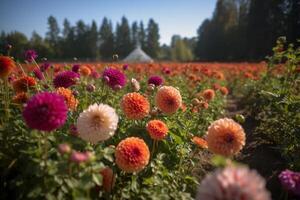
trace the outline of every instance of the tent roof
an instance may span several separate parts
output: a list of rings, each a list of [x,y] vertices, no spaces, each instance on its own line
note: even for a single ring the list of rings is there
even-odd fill
[[[149,56],[142,50],[140,46],[138,46],[122,61],[127,62],[153,62],[153,59]]]

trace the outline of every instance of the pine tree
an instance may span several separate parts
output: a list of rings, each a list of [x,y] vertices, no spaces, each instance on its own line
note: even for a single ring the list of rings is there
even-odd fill
[[[123,58],[129,54],[132,50],[130,35],[130,29],[128,21],[126,18],[127,17],[122,17],[121,24],[117,24],[116,33],[116,52],[119,56],[119,58]]]
[[[131,34],[132,48],[135,48],[138,44],[139,46],[139,33],[138,26],[137,22],[133,22],[131,28]]]
[[[152,19],[150,19],[148,24],[147,31],[146,47],[145,50],[152,58],[157,58],[159,54],[160,47],[159,40],[160,36],[159,35],[159,28],[157,23]]]
[[[100,45],[99,50],[101,58],[105,60],[109,60],[111,59],[113,54],[114,54],[114,37],[112,27],[112,23],[108,21],[109,20],[105,17],[102,22],[99,33],[100,35]]]
[[[138,35],[139,41],[139,43],[142,49],[145,50],[146,48],[146,35],[143,22],[141,21],[139,25]]]
[[[55,17],[51,16],[48,19],[48,29],[49,29],[47,33],[46,34],[46,39],[49,44],[51,48],[55,50],[54,52],[55,52],[54,56],[56,57],[60,57],[61,55],[61,51],[59,43],[60,43],[60,35],[59,37],[60,31],[59,26],[57,21]]]

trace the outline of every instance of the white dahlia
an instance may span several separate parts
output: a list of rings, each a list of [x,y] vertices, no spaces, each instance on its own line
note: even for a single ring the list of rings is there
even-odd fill
[[[85,110],[81,113],[77,120],[77,128],[79,136],[80,137],[84,140],[85,140],[94,144],[100,141],[102,141],[106,140],[112,136],[114,135],[116,128],[117,130],[118,119],[118,115],[116,114],[115,109],[105,104],[99,104],[99,105],[95,103],[95,104],[91,105]]]
[[[246,167],[225,167],[227,168],[217,170],[211,174],[206,175],[206,176],[202,181],[198,189],[197,193],[196,200],[214,200],[218,199],[227,200],[271,200],[269,192],[265,189],[265,180],[254,170],[250,170]]]

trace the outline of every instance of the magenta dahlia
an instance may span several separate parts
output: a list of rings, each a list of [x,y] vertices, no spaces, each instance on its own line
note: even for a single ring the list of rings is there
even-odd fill
[[[72,68],[72,71],[78,73],[79,71],[80,65],[78,64],[74,64]]]
[[[47,69],[51,66],[50,63],[46,62],[45,62],[40,66],[40,70],[43,72],[47,71]]]
[[[27,50],[25,53],[25,60],[29,62],[33,62],[33,60],[35,60],[38,56],[35,50]]]
[[[281,172],[278,177],[279,177],[281,184],[284,188],[285,189],[290,192],[298,196],[300,196],[300,172],[294,172],[289,170],[285,170]]]
[[[23,117],[27,126],[33,129],[44,131],[52,131],[62,126],[65,122],[67,118],[67,114],[68,110],[67,106],[66,106],[64,98],[56,93],[43,92],[35,95],[28,101],[24,109],[23,113]]]
[[[125,86],[127,80],[125,74],[119,70],[111,68],[106,68],[102,75],[102,76],[106,83],[113,89],[115,89],[120,86],[121,88]]]
[[[57,88],[62,87],[67,88],[76,84],[76,79],[80,78],[80,76],[79,74],[72,71],[63,71],[56,75],[53,80],[53,83],[56,89]]]
[[[151,76],[148,80],[148,84],[152,84],[156,86],[159,86],[163,84],[163,79],[159,76]]]

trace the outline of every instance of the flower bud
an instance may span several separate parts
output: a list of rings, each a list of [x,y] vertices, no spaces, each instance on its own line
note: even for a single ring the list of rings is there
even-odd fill
[[[72,150],[69,144],[63,143],[61,144],[59,144],[58,149],[59,153],[63,155],[64,154],[69,154],[71,151]]]

